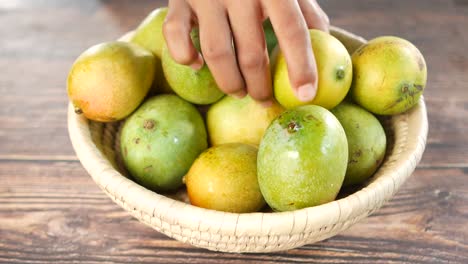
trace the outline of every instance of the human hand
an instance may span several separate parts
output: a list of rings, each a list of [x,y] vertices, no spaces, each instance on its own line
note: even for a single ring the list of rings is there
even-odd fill
[[[307,28],[313,28],[328,31],[329,21],[327,16],[315,0],[274,0],[169,0],[169,10],[163,28],[164,34],[169,51],[174,60],[180,64],[189,65],[195,69],[200,69],[205,61],[209,67],[219,87],[223,92],[239,98],[243,97],[248,93],[251,97],[267,106],[272,102],[272,87],[269,66],[269,59],[262,24],[265,19],[269,17],[286,60],[291,84],[299,100],[304,101],[311,101],[315,96],[318,82],[317,69]],[[198,25],[199,26],[202,57],[195,48],[190,37],[191,28]]]

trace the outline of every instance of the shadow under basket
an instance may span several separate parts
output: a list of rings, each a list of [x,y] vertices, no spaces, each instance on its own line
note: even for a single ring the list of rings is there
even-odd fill
[[[405,114],[380,118],[388,138],[386,157],[381,166],[372,178],[355,191],[332,202],[317,206],[289,212],[262,212],[242,214],[229,213],[205,209],[190,205],[186,198],[185,190],[181,190],[177,194],[165,196],[146,189],[133,181],[128,177],[120,159],[118,133],[122,122],[100,123],[87,120],[83,115],[76,115],[70,103],[68,113],[68,130],[74,149],[83,166],[102,190],[115,202],[140,221],[160,232],[180,241],[211,250],[229,252],[272,252],[290,249],[329,238],[348,228],[381,207],[383,203],[392,197],[414,170],[424,151],[428,128],[427,114],[423,97],[417,105]],[[341,41],[351,53],[366,41],[362,38],[338,28],[332,28],[331,33]]]

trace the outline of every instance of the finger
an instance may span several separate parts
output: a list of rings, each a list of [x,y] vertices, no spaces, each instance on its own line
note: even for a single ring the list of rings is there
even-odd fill
[[[318,3],[317,2],[317,6],[321,14],[323,21],[326,23],[328,30],[330,26],[330,21],[329,17],[326,12],[322,9]]]
[[[317,73],[317,68],[311,47],[311,43],[308,30],[297,1],[276,1],[274,5],[264,5],[269,16],[278,39],[279,44],[286,61],[290,82],[295,93],[298,99],[302,101],[309,101],[313,99],[316,94],[318,78]]]
[[[329,19],[325,12],[321,9],[316,0],[298,0],[299,5],[307,25],[311,29],[318,29],[329,33]]]
[[[163,31],[169,51],[173,59],[180,64],[189,65],[193,68],[199,70],[203,65],[203,60],[201,56],[194,46],[191,39],[190,34],[192,27],[192,10],[184,0],[169,0],[169,9],[163,27]]]
[[[238,67],[232,43],[232,37],[227,15],[224,9],[217,1],[205,0],[198,0],[193,2],[192,6],[195,10],[197,14],[199,26],[201,47],[204,59],[209,67],[219,87],[224,92],[239,97],[245,96],[246,92],[244,88],[244,82],[242,76]]]
[[[229,16],[231,27],[233,33],[237,56],[237,61],[247,88],[248,92],[253,99],[263,102],[267,104],[272,98],[271,76],[270,75],[268,53],[262,25],[262,19],[261,7],[257,1],[234,1],[228,8]]]

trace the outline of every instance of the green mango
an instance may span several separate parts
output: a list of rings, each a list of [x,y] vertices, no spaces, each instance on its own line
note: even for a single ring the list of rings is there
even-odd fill
[[[345,133],[340,123],[329,111],[322,107],[314,105],[306,105],[287,110],[274,120],[267,130],[259,147],[257,166],[258,179],[261,191],[268,205],[275,211],[288,211],[323,204],[334,200],[342,186],[348,161],[348,145]]]
[[[424,91],[427,81],[427,68],[425,60],[418,48],[408,41],[397,37],[389,36],[374,38],[354,52],[352,56],[353,70],[353,80],[350,93],[354,101],[358,104],[374,114],[383,115],[396,115],[407,111],[417,104]]]
[[[156,74],[153,86],[153,91],[156,93],[174,93],[165,79],[162,68],[161,60],[162,50],[166,45],[163,33],[163,24],[168,11],[168,7],[163,7],[154,10],[144,19],[131,36],[129,40],[130,42],[135,43],[152,52],[156,58]]]
[[[206,63],[203,66],[200,70],[195,70],[188,66],[176,63],[171,56],[166,46],[162,52],[162,64],[165,78],[172,89],[175,93],[184,99],[194,104],[203,105],[211,104],[222,98],[224,94],[219,88],[211,72]],[[191,37],[195,47],[200,51],[200,43],[198,29],[193,29],[191,35]]]
[[[161,57],[163,47],[165,46],[165,39],[163,33],[163,24],[168,11],[168,7],[166,7],[156,9],[149,14],[141,23],[137,28],[135,32],[129,41],[138,44],[154,53],[157,57]]]
[[[348,165],[343,185],[347,186],[361,183],[373,175],[384,159],[386,147],[386,137],[385,132],[378,119],[369,112],[357,105],[347,102],[343,102],[331,111],[341,123],[345,131],[349,148],[349,152]]]
[[[155,191],[173,191],[181,186],[183,177],[199,154],[207,148],[207,135],[204,123],[200,114],[194,106],[175,95],[160,95],[148,99],[126,120],[121,132],[120,144],[122,156],[126,167],[135,180],[145,187]]]

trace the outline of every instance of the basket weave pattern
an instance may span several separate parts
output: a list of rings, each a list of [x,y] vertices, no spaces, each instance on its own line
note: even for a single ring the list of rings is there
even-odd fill
[[[69,106],[68,121],[69,134],[76,153],[84,167],[101,189],[114,201],[140,221],[173,238],[196,246],[218,251],[233,252],[270,252],[290,249],[328,238],[348,228],[381,207],[384,202],[391,198],[408,177],[412,174],[424,151],[428,127],[424,101],[421,99],[418,105],[404,114],[383,119],[383,124],[388,137],[387,155],[382,165],[372,179],[368,181],[362,189],[345,197],[329,203],[292,212],[235,214],[199,208],[188,204],[183,194],[169,197],[155,193],[137,184],[127,177],[127,173],[121,162],[119,143],[119,131],[122,123],[100,123],[89,121],[82,116],[76,115],[72,105]],[[332,33],[343,42],[351,53],[365,41],[341,29],[333,28]]]

